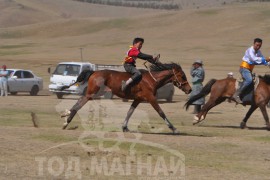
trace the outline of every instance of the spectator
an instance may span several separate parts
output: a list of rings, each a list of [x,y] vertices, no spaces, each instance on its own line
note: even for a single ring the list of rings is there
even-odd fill
[[[6,65],[4,65],[3,64],[2,69],[0,72],[0,82],[1,96],[5,96],[3,95],[7,96],[8,95],[7,90],[7,85],[8,75],[8,71],[6,69]]]
[[[203,88],[203,84],[202,84],[204,80],[205,73],[203,68],[203,64],[202,60],[196,60],[192,65],[192,67],[190,73],[192,77],[192,82],[193,86],[192,87],[192,91],[190,95],[190,97],[197,95],[202,89]],[[205,103],[205,99],[204,97],[199,99],[192,103],[195,107],[194,108],[194,112],[192,113],[196,114],[200,112],[201,108],[201,106]]]

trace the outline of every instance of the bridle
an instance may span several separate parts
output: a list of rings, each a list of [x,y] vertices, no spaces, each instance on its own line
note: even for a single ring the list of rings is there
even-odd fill
[[[185,84],[188,84],[188,81],[180,82],[180,81],[177,77],[176,73],[175,73],[174,69],[172,69],[175,79],[173,82],[175,82],[175,85],[180,89],[182,89]],[[153,80],[157,82],[157,80],[152,74],[150,70],[146,65],[147,62],[145,62],[144,65],[153,79]]]
[[[180,82],[180,81],[177,77],[176,72],[175,74],[174,68],[173,70],[172,68],[175,79],[173,82],[175,82],[175,85],[180,89],[182,89],[184,85],[188,83],[188,81]]]

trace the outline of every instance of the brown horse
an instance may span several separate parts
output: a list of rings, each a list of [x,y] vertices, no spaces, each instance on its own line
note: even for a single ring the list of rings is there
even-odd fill
[[[129,88],[124,92],[121,89],[121,84],[122,80],[127,80],[131,76],[129,73],[110,70],[92,71],[85,71],[80,74],[77,79],[77,82],[81,82],[88,79],[88,86],[86,95],[81,97],[77,102],[67,113],[62,115],[62,117],[69,116],[66,123],[64,124],[63,129],[65,129],[71,121],[79,109],[89,101],[100,95],[99,92],[101,92],[103,88],[107,87],[111,89],[112,93],[116,95],[121,98],[130,99],[134,100],[128,112],[123,125],[121,129],[125,132],[128,131],[128,122],[136,107],[143,101],[149,102],[152,106],[158,113],[163,119],[170,129],[175,133],[177,132],[176,128],[169,121],[163,111],[158,104],[155,96],[157,91],[157,89],[170,82],[183,91],[187,94],[191,92],[191,88],[188,82],[185,74],[180,65],[175,63],[167,64],[163,64],[159,63],[158,65],[150,65],[150,71],[142,70],[142,80],[138,83]],[[61,88],[64,89],[69,87],[69,86]]]
[[[210,97],[206,104],[202,108],[198,114],[194,116],[193,124],[196,124],[204,120],[209,110],[215,106],[223,102],[227,99],[234,100],[232,97],[237,87],[236,83],[237,83],[236,79],[232,78],[228,78],[224,79],[218,80],[213,79],[208,82],[199,94],[189,99],[185,105],[187,110],[193,102],[202,97],[204,97],[210,93],[211,93]],[[266,75],[264,76],[259,76],[259,82],[254,91],[253,97],[251,101],[244,101],[242,105],[251,105],[251,106],[240,125],[242,129],[246,127],[246,123],[253,112],[259,107],[262,113],[267,126],[267,129],[270,130],[269,118],[266,110],[266,106],[270,99],[270,75]]]

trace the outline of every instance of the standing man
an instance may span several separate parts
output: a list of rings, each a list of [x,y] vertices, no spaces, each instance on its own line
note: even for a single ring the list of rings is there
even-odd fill
[[[242,76],[243,80],[243,82],[240,88],[236,90],[235,94],[233,96],[234,100],[238,103],[242,103],[242,101],[240,98],[241,93],[252,83],[252,71],[255,65],[269,65],[269,57],[265,58],[262,54],[260,50],[260,49],[262,45],[262,39],[258,38],[256,38],[255,40],[254,38],[253,46],[252,46],[246,50],[245,54],[240,65],[240,70],[239,70]]]
[[[1,92],[1,96],[5,96],[3,95],[7,96],[8,95],[7,88],[8,72],[6,69],[6,65],[4,65],[3,64],[2,69],[0,72],[0,84]]]
[[[126,81],[122,81],[122,91],[124,92],[131,83],[136,81],[136,82],[140,81],[142,77],[141,72],[137,69],[136,68],[136,60],[137,58],[145,60],[153,64],[157,63],[157,57],[154,58],[152,55],[145,54],[141,52],[141,49],[143,45],[144,41],[144,39],[142,38],[135,38],[133,41],[133,46],[131,46],[127,53],[127,55],[125,58],[124,62],[124,66],[125,70],[131,74],[133,76]]]
[[[192,82],[193,86],[192,87],[192,91],[190,95],[190,97],[197,95],[202,89],[203,88],[203,84],[202,84],[204,80],[205,74],[203,67],[203,63],[202,60],[196,60],[192,65],[190,73],[192,77]],[[205,98],[203,97],[193,102],[194,108],[194,112],[192,113],[196,114],[200,112],[201,108],[201,107],[205,102]]]

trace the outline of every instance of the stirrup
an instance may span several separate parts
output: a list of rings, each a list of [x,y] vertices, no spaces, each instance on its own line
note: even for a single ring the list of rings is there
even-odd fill
[[[243,103],[239,96],[238,96],[233,99],[237,102],[235,103],[242,104]]]

